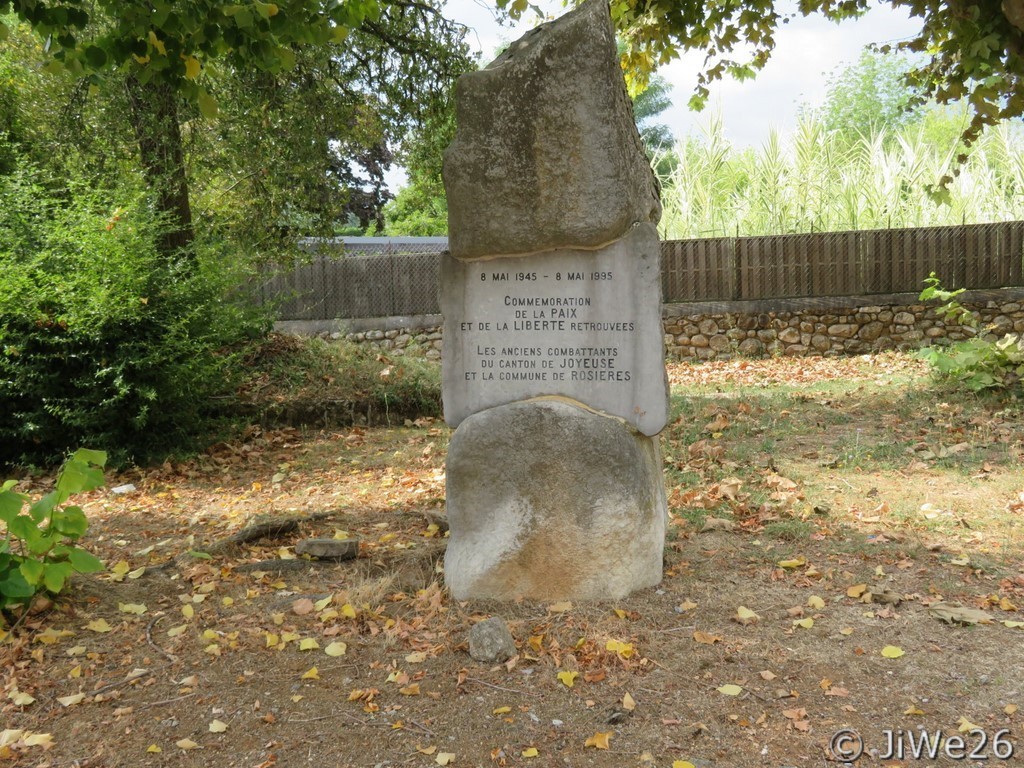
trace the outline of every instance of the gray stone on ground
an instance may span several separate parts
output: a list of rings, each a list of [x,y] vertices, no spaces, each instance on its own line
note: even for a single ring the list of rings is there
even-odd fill
[[[658,441],[630,429],[621,420],[601,415],[566,400],[539,399],[496,407],[468,417],[453,434],[447,457],[447,510],[451,534],[445,558],[445,580],[455,599],[617,599],[661,581],[667,509]]]
[[[453,256],[466,259],[531,253],[566,247],[595,248],[621,237],[636,222],[658,223],[661,213],[658,186],[640,140],[622,72],[607,0],[591,0],[561,18],[527,33],[484,69],[461,76],[456,85],[457,135],[444,156],[443,173],[449,208],[449,245]]]
[[[300,555],[308,555],[319,559],[340,561],[357,558],[359,550],[359,539],[330,539],[318,538],[300,540],[295,546],[296,553]]]
[[[499,617],[492,617],[474,625],[469,631],[469,653],[474,660],[484,663],[501,663],[514,656],[517,652],[514,640],[505,621]]]

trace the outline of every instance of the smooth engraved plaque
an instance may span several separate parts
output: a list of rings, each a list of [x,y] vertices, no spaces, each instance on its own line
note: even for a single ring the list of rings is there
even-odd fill
[[[520,257],[462,261],[446,253],[441,266],[441,304],[444,317],[443,390],[445,420],[454,427],[470,415],[487,408],[540,396],[566,396],[598,411],[622,418],[646,436],[658,434],[667,422],[668,403],[664,362],[658,239],[654,225],[640,223],[619,240],[599,250],[560,250]]]

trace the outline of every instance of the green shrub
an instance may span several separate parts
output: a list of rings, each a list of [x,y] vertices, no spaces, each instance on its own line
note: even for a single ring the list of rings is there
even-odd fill
[[[7,481],[0,489],[0,567],[0,611],[27,602],[38,592],[60,593],[72,572],[87,573],[103,570],[103,564],[96,557],[74,544],[88,530],[88,520],[79,506],[62,506],[73,494],[101,487],[104,483],[103,472],[106,456],[102,452],[80,449],[66,461],[58,476],[54,490],[30,505],[27,497],[13,491],[16,481]]]
[[[195,446],[217,426],[217,398],[230,396],[238,378],[233,344],[267,330],[267,320],[255,312],[239,288],[248,275],[214,244],[199,238],[194,256],[170,263],[155,247],[162,229],[144,195],[130,188],[100,193],[72,188],[59,197],[48,194],[38,172],[22,160],[14,173],[0,177],[0,414],[0,463],[55,463],[74,445],[89,444],[108,451],[113,462],[145,461]]]
[[[988,339],[977,337],[943,346],[935,345],[923,349],[920,354],[928,362],[939,377],[975,392],[986,390],[1006,390],[1018,388],[1024,375],[1024,340],[1017,334],[1007,334],[999,339]],[[944,302],[936,311],[945,319],[983,331],[972,313],[962,306],[956,299],[965,290],[945,291],[935,273],[931,273],[919,298],[923,301],[936,300]]]

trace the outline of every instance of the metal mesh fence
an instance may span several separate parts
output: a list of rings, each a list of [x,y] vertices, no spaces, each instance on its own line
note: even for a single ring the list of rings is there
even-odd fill
[[[664,303],[847,296],[919,292],[929,274],[935,271],[946,288],[986,289],[1024,285],[1024,221],[976,225],[669,241],[662,242],[662,282]],[[280,320],[316,320],[438,314],[438,266],[440,254],[447,248],[447,238],[341,238],[328,241],[307,241],[301,245],[307,252],[291,270],[272,276],[263,286],[263,299],[280,301]]]
[[[315,320],[380,317],[439,313],[438,294],[439,255],[447,248],[447,238],[337,238],[329,240],[307,240],[300,242],[302,253],[291,270],[279,270],[263,283],[262,300],[280,302],[277,314],[280,320]]]

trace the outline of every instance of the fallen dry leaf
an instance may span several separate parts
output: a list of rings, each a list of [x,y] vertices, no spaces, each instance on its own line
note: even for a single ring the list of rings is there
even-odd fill
[[[609,741],[612,735],[612,732],[596,732],[594,735],[586,739],[584,746],[605,750],[609,749]]]

